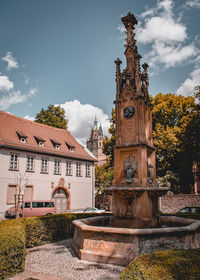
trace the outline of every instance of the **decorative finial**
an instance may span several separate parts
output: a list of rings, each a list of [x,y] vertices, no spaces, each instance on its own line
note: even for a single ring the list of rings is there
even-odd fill
[[[114,61],[116,65],[116,66],[120,67],[120,64],[123,62],[118,58]]]
[[[129,30],[133,30],[134,28],[134,24],[135,26],[138,22],[134,15],[135,14],[131,14],[130,11],[127,15],[127,16],[121,18],[121,20],[125,26],[126,29]]]
[[[120,68],[120,66],[122,62],[118,57],[114,62],[115,62],[116,66],[116,78],[119,78],[121,73]]]
[[[145,62],[142,66],[145,72],[148,70],[146,69],[150,66],[146,63]]]

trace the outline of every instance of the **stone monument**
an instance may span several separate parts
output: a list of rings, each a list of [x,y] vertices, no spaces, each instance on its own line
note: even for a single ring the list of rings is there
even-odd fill
[[[107,193],[112,193],[113,201],[113,213],[114,217],[123,217],[123,223],[131,223],[130,218],[136,218],[139,223],[143,223],[154,224],[154,217],[158,211],[158,197],[166,192],[168,188],[159,188],[156,181],[156,172],[155,149],[153,145],[152,130],[152,125],[151,106],[149,98],[148,88],[149,82],[147,69],[149,64],[145,63],[142,65],[143,71],[140,68],[140,61],[141,57],[137,49],[134,31],[134,27],[137,23],[135,16],[130,13],[121,19],[126,29],[126,43],[125,47],[126,67],[121,73],[120,67],[121,61],[119,58],[115,61],[116,67],[116,100],[114,101],[116,113],[116,141],[114,149],[114,177],[113,186],[107,189]],[[124,218],[130,219],[127,222]],[[112,222],[116,225],[116,220]],[[134,220],[135,227],[137,226]]]
[[[152,132],[152,123],[150,105],[148,90],[148,74],[147,70],[148,66],[146,63],[142,65],[143,69],[141,73],[140,64],[141,55],[139,55],[134,37],[134,26],[138,22],[133,14],[129,13],[122,20],[127,31],[125,50],[126,62],[126,67],[121,73],[120,66],[121,62],[119,58],[116,61],[116,100],[114,101],[116,113],[116,141],[114,151],[114,178],[112,186],[106,189],[107,194],[112,194],[113,200],[112,204],[113,212],[113,216],[104,216],[94,217],[73,221],[75,228],[73,243],[73,248],[78,257],[85,260],[126,265],[133,259],[141,254],[173,248],[200,248],[200,221],[169,216],[158,216],[158,197],[167,192],[168,188],[159,187],[156,181],[155,149],[153,145]]]

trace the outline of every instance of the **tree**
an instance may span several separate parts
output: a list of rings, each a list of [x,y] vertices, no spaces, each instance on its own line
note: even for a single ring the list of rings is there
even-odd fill
[[[195,160],[193,149],[194,149],[193,140],[192,140],[194,132],[195,117],[197,109],[197,105],[194,98],[190,96],[186,97],[182,96],[177,96],[173,94],[166,94],[164,95],[160,93],[153,98],[151,96],[153,128],[153,134],[154,144],[157,149],[156,157],[157,167],[157,175],[161,177],[165,176],[167,171],[177,174],[177,178],[179,178],[179,182],[180,188],[174,189],[174,193],[180,191],[184,193],[190,193],[191,187],[194,181],[194,177],[193,168]]]
[[[110,166],[113,166],[114,162],[114,154],[115,136],[115,130],[116,132],[115,123],[115,109],[112,109],[112,117],[110,121],[111,122],[110,129],[109,127],[108,131],[111,136],[109,137],[106,136],[104,139],[103,144],[103,152],[108,156],[109,160],[109,162],[108,162]]]
[[[110,186],[112,185],[112,181],[114,178],[114,171],[113,167],[110,163],[109,159],[107,159],[107,162],[101,166],[96,166],[95,169],[95,187],[97,191],[98,194],[103,193],[105,188]]]
[[[59,106],[49,105],[47,109],[45,111],[42,107],[41,111],[36,115],[35,123],[36,122],[59,128],[63,129],[67,129],[67,125],[68,121],[65,117],[65,110]]]

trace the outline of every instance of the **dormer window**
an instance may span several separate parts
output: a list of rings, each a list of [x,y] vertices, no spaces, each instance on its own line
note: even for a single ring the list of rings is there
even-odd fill
[[[34,136],[35,139],[38,145],[42,147],[45,145],[45,141],[42,137],[38,136]]]
[[[27,137],[24,133],[23,131],[16,131],[17,135],[19,139],[22,143],[26,143],[27,141]]]
[[[22,137],[21,140],[21,142],[26,143],[26,138]]]
[[[62,144],[57,141],[58,140],[53,139],[50,139],[53,145],[56,149],[60,149],[61,145]]]
[[[75,151],[75,147],[74,144],[68,141],[64,143],[66,144],[66,145],[70,151],[70,152],[74,152]]]

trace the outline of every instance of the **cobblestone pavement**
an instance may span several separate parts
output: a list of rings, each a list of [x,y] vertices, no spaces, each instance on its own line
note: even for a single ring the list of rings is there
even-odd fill
[[[27,250],[26,260],[25,265],[25,272],[35,272],[40,273],[40,276],[43,274],[48,274],[52,276],[59,277],[71,280],[117,280],[125,267],[120,266],[105,264],[96,263],[92,262],[82,261],[75,257],[74,253],[71,246],[72,239],[68,239],[56,243],[35,247]],[[29,278],[16,278],[17,276],[9,279],[15,280],[20,279],[31,279],[31,278],[36,280],[41,279],[45,279],[41,277],[34,277],[30,275]]]

